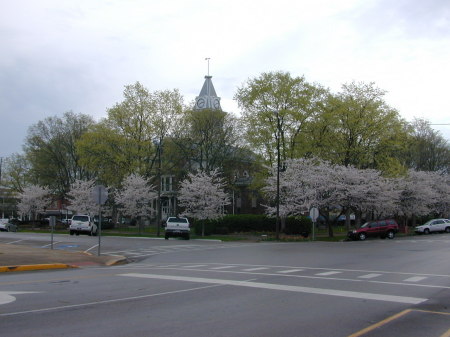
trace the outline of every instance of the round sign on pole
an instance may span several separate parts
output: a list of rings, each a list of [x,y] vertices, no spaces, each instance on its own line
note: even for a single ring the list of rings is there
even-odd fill
[[[317,220],[319,216],[319,212],[318,208],[314,207],[312,208],[311,208],[310,212],[310,216],[313,222],[317,222],[315,221]]]
[[[108,197],[108,193],[106,189],[103,185],[98,185],[93,188],[92,193],[91,195],[94,202],[99,205],[103,205],[106,201]]]

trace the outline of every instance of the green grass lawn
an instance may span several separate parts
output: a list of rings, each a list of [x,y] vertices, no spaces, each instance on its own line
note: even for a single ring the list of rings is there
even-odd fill
[[[276,237],[275,233],[270,232],[268,233],[239,233],[224,235],[211,235],[202,237],[202,236],[191,233],[191,239],[219,240],[222,241],[247,241],[251,242],[270,241],[276,241],[275,237]],[[111,229],[106,229],[102,230],[102,236],[152,237],[157,237],[157,228],[152,226],[140,229],[137,227],[122,227]],[[343,227],[333,227],[333,237],[329,237],[328,233],[328,229],[319,229],[315,231],[315,241],[337,242],[345,240],[347,236],[347,230]],[[299,235],[290,235],[280,234],[279,242],[312,242],[312,233],[309,237],[305,238]],[[46,228],[20,228],[20,232],[51,233],[50,229]],[[56,234],[69,234],[68,229],[58,229],[53,232]],[[164,239],[164,228],[160,228],[160,237]],[[397,236],[404,236],[405,234],[398,233]]]

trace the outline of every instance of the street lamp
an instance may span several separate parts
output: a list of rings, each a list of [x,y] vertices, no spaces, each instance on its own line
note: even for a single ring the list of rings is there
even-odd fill
[[[279,212],[280,208],[280,167],[281,163],[280,156],[280,130],[281,128],[280,123],[279,112],[278,110],[274,112],[276,116],[277,122],[276,142],[277,148],[277,169],[276,190],[276,239],[279,240],[280,228],[280,216]]]

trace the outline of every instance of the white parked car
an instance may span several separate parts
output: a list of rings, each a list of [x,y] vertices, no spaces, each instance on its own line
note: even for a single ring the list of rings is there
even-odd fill
[[[165,227],[165,239],[168,240],[170,236],[171,237],[182,237],[188,240],[189,240],[190,236],[190,224],[188,219],[184,217],[169,217],[166,222]]]
[[[0,220],[0,231],[15,232],[17,231],[17,227],[16,224],[11,223],[9,218],[3,218],[1,219]]]
[[[91,236],[96,236],[97,234],[97,226],[89,215],[74,215],[71,220],[70,223],[69,229],[70,235],[72,235],[87,234]]]
[[[448,219],[433,219],[420,226],[415,227],[415,232],[419,234],[428,234],[438,232],[445,232],[450,233],[450,220]]]

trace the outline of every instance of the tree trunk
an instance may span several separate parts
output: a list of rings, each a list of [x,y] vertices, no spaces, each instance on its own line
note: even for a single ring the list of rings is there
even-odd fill
[[[281,220],[281,225],[280,223],[281,229],[280,227],[280,232],[284,233],[286,228],[286,217],[282,217],[280,218]]]
[[[357,228],[361,227],[362,213],[360,210],[357,210],[355,213],[355,224],[356,228]]]
[[[345,212],[345,222],[346,230],[349,231],[350,229],[351,223],[350,219],[351,209],[349,208],[347,208]]]
[[[330,222],[329,208],[328,207],[321,211],[320,213],[321,215],[325,217],[327,225],[328,230],[328,234],[330,238],[334,237],[333,229],[332,224],[331,220]]]

